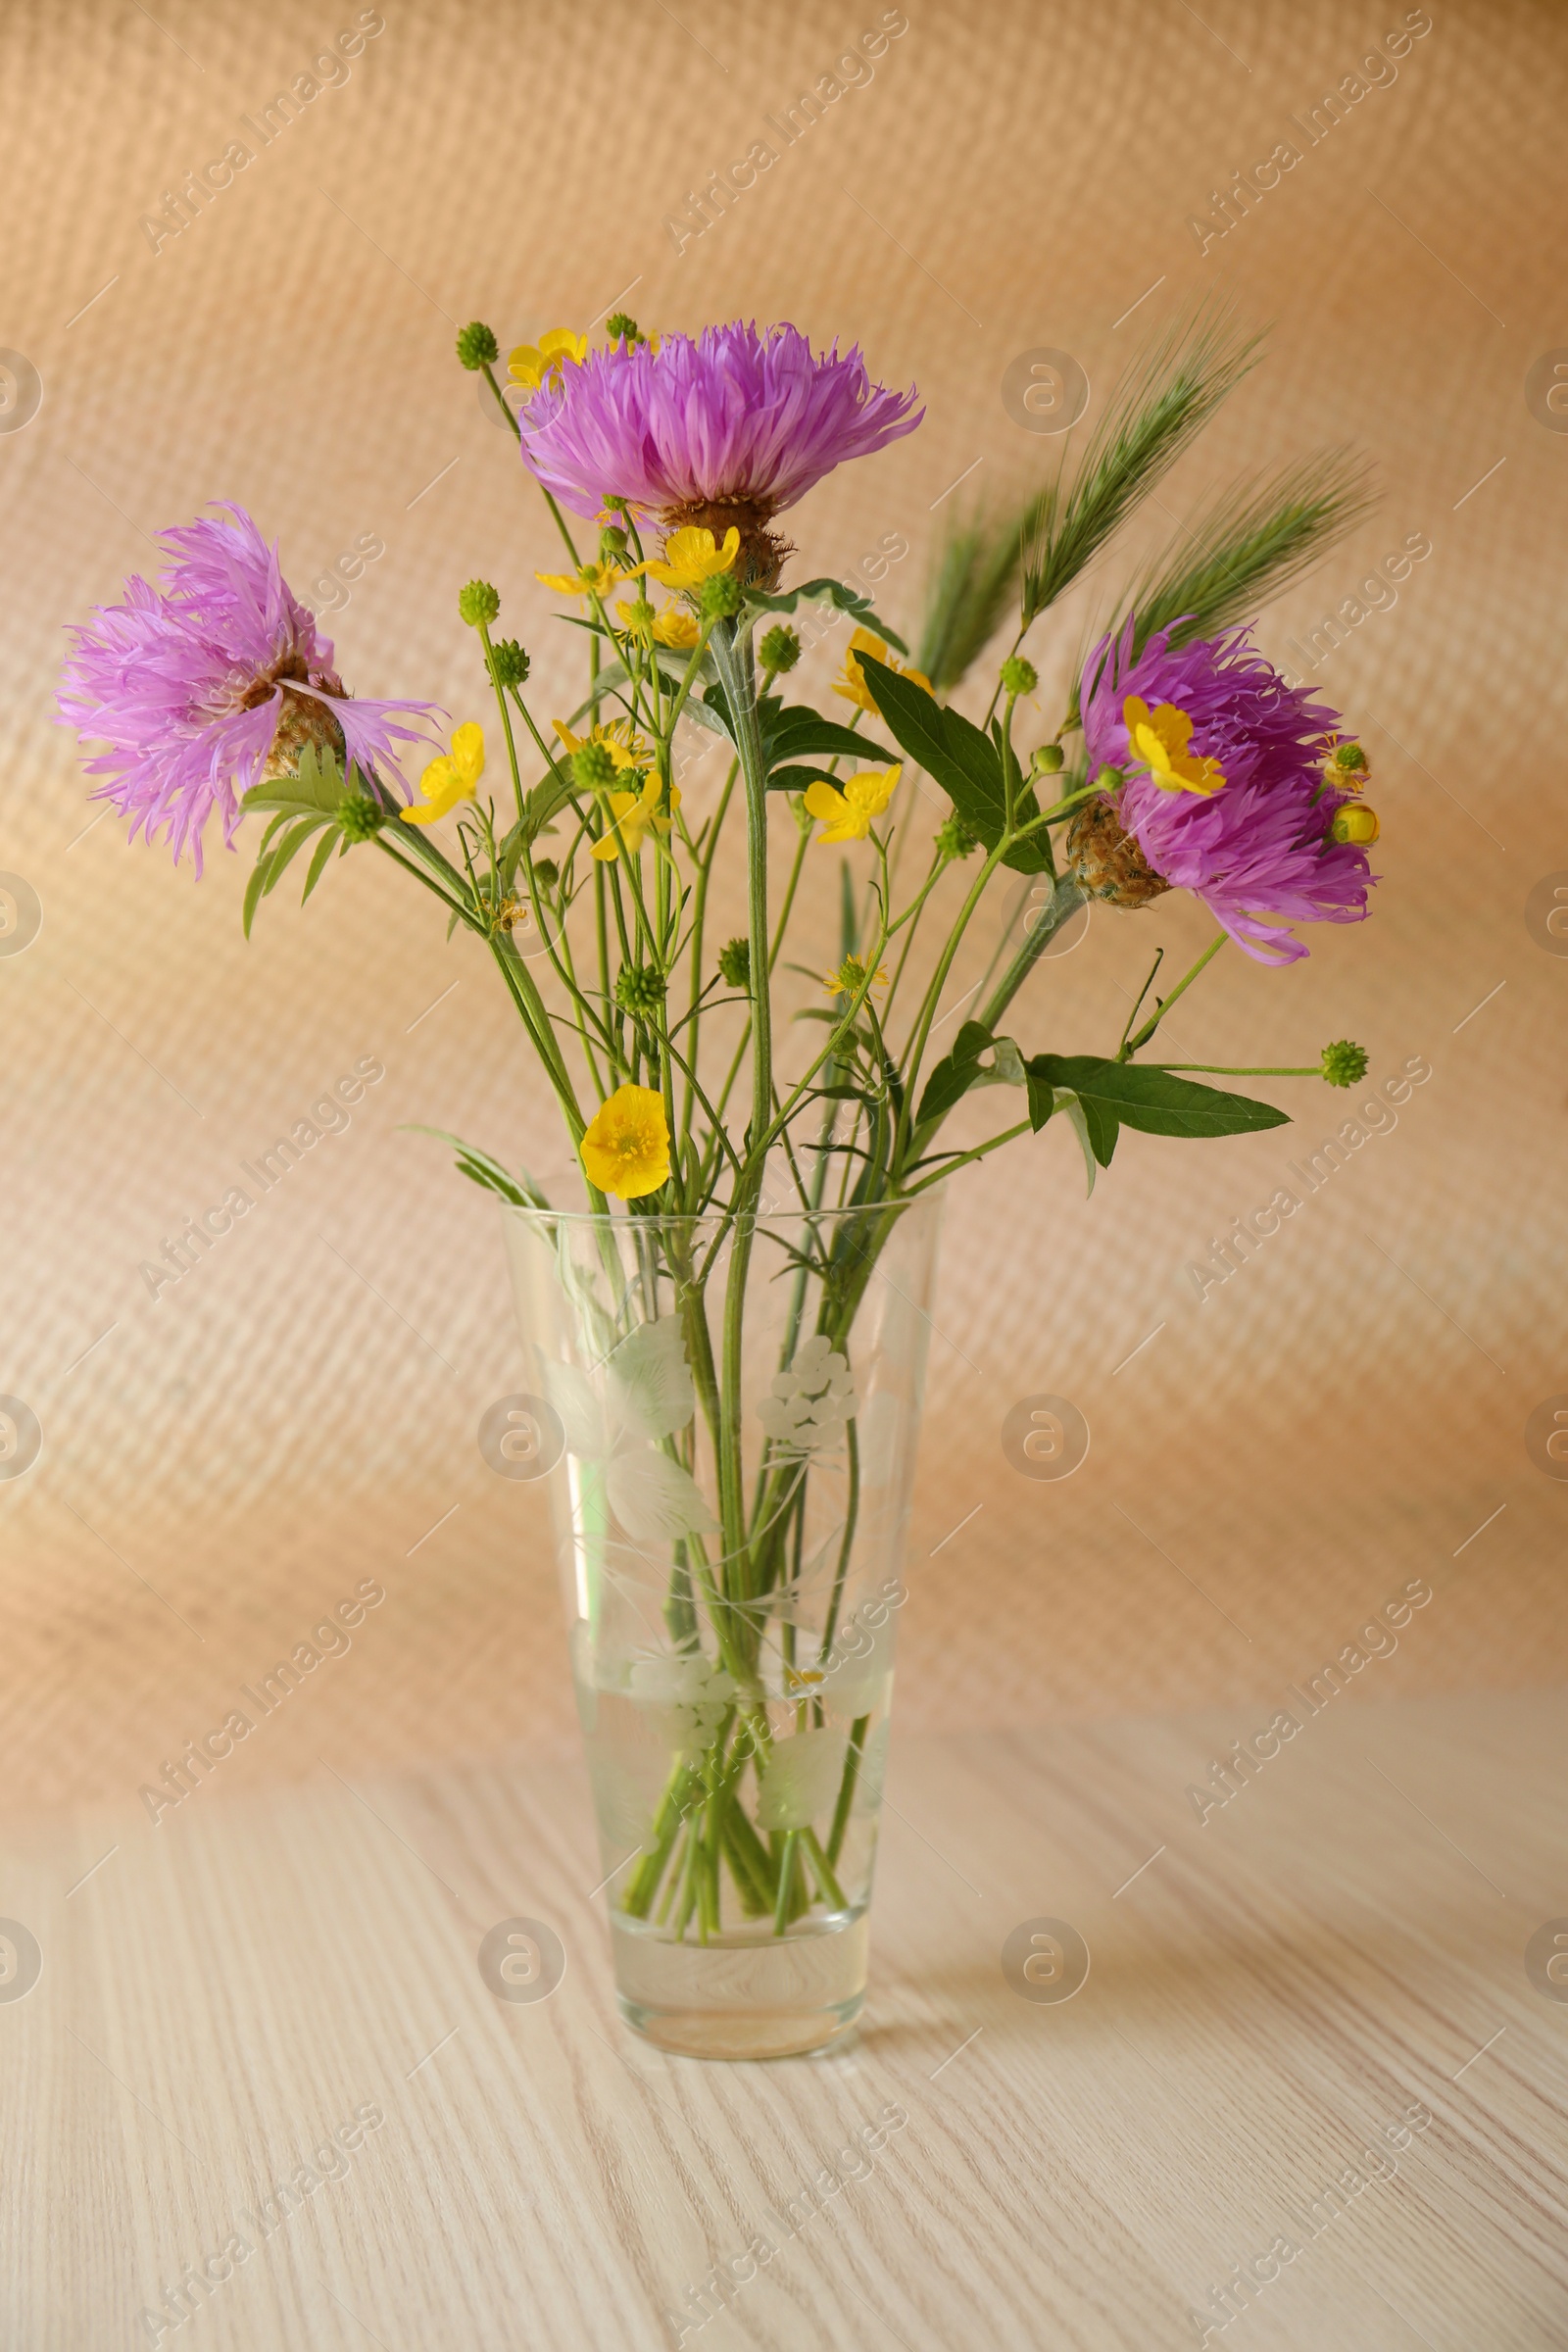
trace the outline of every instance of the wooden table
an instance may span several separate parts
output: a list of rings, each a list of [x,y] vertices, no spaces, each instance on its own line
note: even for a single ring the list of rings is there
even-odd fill
[[[1539,1693],[1331,1709],[1201,1827],[1184,1791],[1240,1727],[1202,1717],[895,1742],[878,1894],[871,2008],[859,2038],[826,2059],[731,2068],[664,2058],[616,2022],[578,1762],[514,1761],[355,1782],[325,1767],[307,1785],[204,1796],[140,1832],[127,1817],[14,1824],[4,1840],[0,1909],[36,1935],[44,1968],[27,1995],[1,2004],[7,2346],[91,2352],[154,2341],[260,2352],[519,2352],[520,2347],[842,2347],[876,2352],[1015,2346],[1152,2352],[1200,2342],[1376,2352],[1519,2352],[1568,2343],[1568,2006],[1533,1988],[1522,1955],[1532,1932],[1568,1908],[1559,1699]],[[560,1989],[531,2005],[497,2000],[475,1966],[485,1931],[516,1914],[553,1924],[568,1956]],[[998,1963],[1009,1931],[1045,1916],[1072,1923],[1091,1950],[1088,1982],[1059,2004],[1019,1998]],[[183,2324],[140,2318],[196,2265]],[[1230,2321],[1209,2297],[1250,2265]]]

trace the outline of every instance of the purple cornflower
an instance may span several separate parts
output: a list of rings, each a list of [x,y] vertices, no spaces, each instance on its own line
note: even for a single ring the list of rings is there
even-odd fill
[[[765,532],[771,516],[796,502],[840,463],[878,451],[918,424],[913,388],[906,395],[872,384],[858,347],[813,356],[808,338],[789,323],[765,330],[738,321],[627,349],[618,344],[550,373],[520,414],[520,445],[524,462],[544,487],[572,512],[593,516],[610,497],[671,528],[694,525],[712,529],[718,540],[732,524],[741,531],[741,577],[775,576],[784,551]]]
[[[1372,874],[1363,849],[1336,836],[1335,818],[1355,797],[1337,783],[1348,769],[1326,770],[1339,724],[1338,712],[1286,682],[1252,645],[1247,630],[1172,649],[1169,628],[1158,632],[1133,657],[1134,618],[1118,634],[1101,639],[1085,667],[1080,695],[1090,778],[1107,763],[1125,778],[1075,823],[1075,862],[1088,887],[1138,905],[1165,883],[1194,892],[1243,950],[1261,962],[1288,963],[1309,953],[1282,922],[1363,920]],[[1131,836],[1146,871],[1130,870],[1124,842],[1108,836]]]
[[[283,580],[277,557],[244,509],[228,504],[229,521],[203,518],[161,534],[170,559],[159,588],[137,575],[126,580],[124,603],[96,609],[96,628],[76,624],[59,697],[61,720],[110,747],[86,760],[87,772],[112,779],[95,792],[131,819],[130,835],[166,833],[177,863],[188,842],[200,874],[203,831],[216,807],[231,846],[244,792],[266,774],[291,770],[306,740],[328,746],[366,769],[395,766],[397,741],[418,741],[420,732],[393,714],[431,710],[425,703],[353,700],[332,668],[333,649]]]

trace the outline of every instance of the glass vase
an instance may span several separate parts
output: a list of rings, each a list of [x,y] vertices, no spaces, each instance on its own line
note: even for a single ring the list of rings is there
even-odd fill
[[[823,2048],[852,2031],[865,1998],[870,1900],[914,1458],[920,1416],[939,1206],[935,1192],[906,1202],[691,1218],[507,1209],[506,1235],[530,1381],[514,1416],[551,1488],[573,1675],[592,1786],[622,2015],[636,2031],[668,2051],[725,2060],[782,2057]]]

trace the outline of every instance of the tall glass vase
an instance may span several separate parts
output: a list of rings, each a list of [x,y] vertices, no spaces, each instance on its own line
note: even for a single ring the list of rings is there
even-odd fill
[[[851,2031],[865,1998],[870,1899],[914,1457],[921,1406],[939,1203],[934,1193],[902,1204],[693,1218],[506,1211],[510,1260],[529,1369],[529,1419],[550,1477],[575,1686],[593,1789],[622,2014],[638,2032],[669,2050],[718,2059],[780,2057],[822,2048]]]

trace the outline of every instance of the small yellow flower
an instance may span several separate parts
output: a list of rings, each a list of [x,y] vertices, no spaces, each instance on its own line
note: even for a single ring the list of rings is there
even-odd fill
[[[588,353],[587,336],[574,334],[571,330],[554,329],[542,336],[539,347],[520,346],[513,350],[509,359],[509,376],[530,392],[536,391],[549,376],[562,374],[564,365],[580,365]]]
[[[425,805],[407,808],[400,811],[402,822],[425,826],[447,815],[460,800],[473,798],[486,761],[483,731],[477,723],[467,722],[458,727],[452,739],[450,755],[438,756],[425,766],[419,782]]]
[[[867,966],[858,956],[848,956],[837,972],[828,976],[824,984],[825,992],[834,996],[858,994],[867,984]],[[888,986],[888,975],[885,967],[879,967],[870,977],[869,984],[872,988]]]
[[[660,643],[674,650],[690,652],[697,645],[701,632],[699,623],[693,614],[671,605],[662,611],[653,624],[653,637]]]
[[[1381,827],[1376,812],[1364,804],[1353,803],[1341,808],[1331,821],[1331,834],[1335,842],[1368,848],[1379,839]]]
[[[625,575],[608,564],[581,565],[576,573],[548,574],[541,571],[535,572],[536,579],[559,594],[570,596],[593,595],[603,601]]]
[[[679,591],[696,590],[707,579],[731,570],[739,554],[740,532],[734,525],[726,531],[722,547],[717,546],[712,531],[699,526],[687,526],[670,534],[665,543],[662,559],[653,559],[640,567],[665,587]]]
[[[826,821],[817,841],[824,844],[866,839],[872,819],[885,811],[902,775],[902,762],[883,770],[866,770],[847,778],[842,791],[820,777],[808,787],[804,803],[809,814]]]
[[[672,812],[680,808],[680,790],[670,787],[670,814],[662,809],[662,785],[657,773],[649,773],[640,793],[611,791],[607,796],[612,823],[593,848],[592,857],[601,862],[617,860],[622,848],[636,857],[650,828],[662,837],[671,830]]]
[[[1148,765],[1153,782],[1167,792],[1185,791],[1206,796],[1221,788],[1227,779],[1215,759],[1191,757],[1188,749],[1194,724],[1190,715],[1170,703],[1162,703],[1152,712],[1141,697],[1131,696],[1124,701],[1123,715],[1133,756]]]
[[[553,720],[553,729],[570,755],[582,750],[590,743],[601,745],[608,750],[616,769],[623,770],[644,766],[649,759],[648,745],[635,734],[629,716],[594,725],[588,737],[578,738],[564,722]]]
[[[928,692],[932,691],[929,678],[917,669],[906,667],[891,655],[887,643],[862,627],[858,627],[854,633],[847,654],[842,677],[833,681],[832,690],[869,713],[876,715],[877,707],[871,696],[859,663],[858,655],[866,654]]]
[[[602,1105],[583,1134],[580,1154],[589,1181],[600,1190],[627,1201],[655,1192],[669,1177],[669,1135],[662,1099],[657,1091],[625,1083]]]
[[[1323,738],[1318,748],[1323,756],[1323,781],[1331,789],[1358,795],[1370,780],[1370,768],[1364,749],[1358,742],[1332,734]]]
[[[623,631],[636,634],[675,650],[690,651],[697,645],[701,632],[699,623],[693,614],[676,606],[667,606],[656,613],[652,605],[641,600],[633,604],[620,603],[615,609],[617,623]]]

